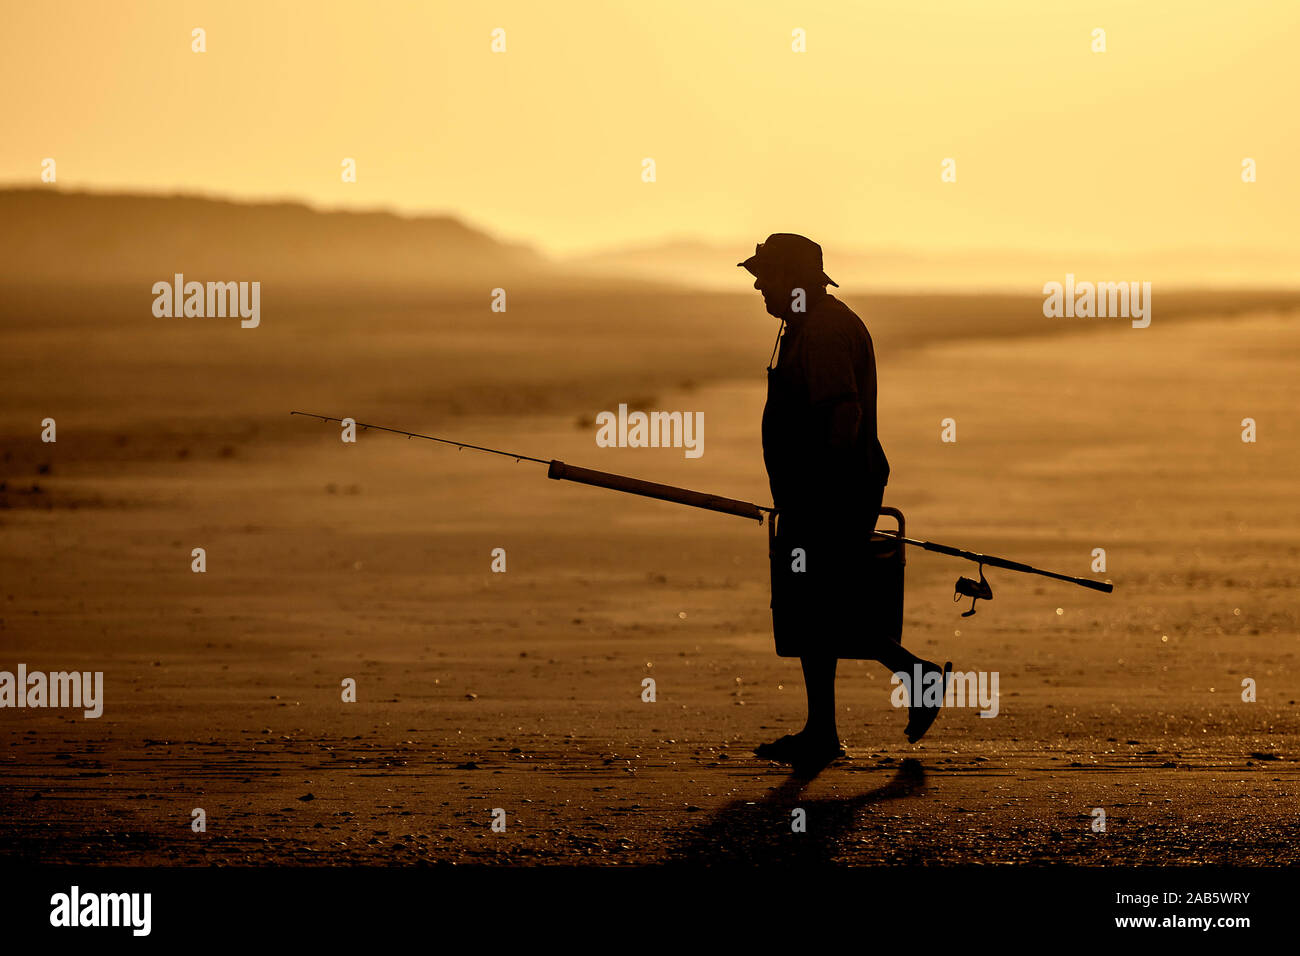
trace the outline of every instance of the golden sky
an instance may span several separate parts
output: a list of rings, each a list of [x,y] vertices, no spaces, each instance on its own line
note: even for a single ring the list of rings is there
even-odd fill
[[[60,188],[182,190],[245,198],[296,198],[318,205],[453,213],[492,232],[558,254],[675,237],[750,241],[777,230],[803,231],[829,246],[866,248],[895,244],[913,249],[1147,250],[1204,247],[1300,254],[1299,2],[1008,0],[910,2],[727,0],[454,3],[387,0],[285,3],[272,0],[65,2],[6,2],[0,57],[5,97],[0,182],[38,184],[42,158],[55,157]],[[1258,183],[1241,183],[1242,157],[1258,161]],[[340,182],[342,158],[356,158],[358,182]],[[207,53],[190,52],[193,27],[206,29]],[[492,28],[506,30],[507,53],[490,52]],[[957,183],[940,182],[940,162],[956,159]],[[642,158],[657,162],[657,183],[641,182]],[[794,28],[806,30],[807,53],[790,51]],[[1095,27],[1106,30],[1106,53],[1090,51]]]

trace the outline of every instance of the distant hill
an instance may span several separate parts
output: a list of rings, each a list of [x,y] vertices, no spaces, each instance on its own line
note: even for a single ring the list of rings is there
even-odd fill
[[[0,282],[154,282],[180,271],[193,280],[254,280],[325,285],[384,283],[426,287],[496,284],[544,277],[554,271],[553,265],[527,246],[502,242],[449,216],[407,217],[385,212],[319,211],[298,203],[247,203],[185,195],[164,196],[67,192],[44,189],[0,189]]]

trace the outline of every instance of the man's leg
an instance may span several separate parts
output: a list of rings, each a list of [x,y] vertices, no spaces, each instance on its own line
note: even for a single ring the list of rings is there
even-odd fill
[[[900,645],[887,640],[880,649],[876,658],[893,673],[902,673],[905,677],[904,686],[908,688],[912,701],[909,705],[909,720],[905,733],[911,743],[915,743],[923,736],[937,717],[941,706],[927,706],[923,703],[917,703],[915,695],[923,691],[924,687],[913,689],[912,684],[916,674],[915,666],[920,665],[922,680],[934,680],[931,674],[942,675],[940,687],[946,694],[948,665],[942,666],[916,656]]]
[[[755,754],[762,758],[793,764],[798,772],[801,767],[814,772],[845,753],[840,744],[835,715],[835,682],[837,658],[820,657],[801,657],[808,707],[808,717],[803,730],[755,748]]]
[[[892,641],[881,641],[882,646],[876,659],[894,673],[903,672],[910,676],[914,673],[914,665],[921,664],[924,671],[936,667],[933,663],[920,658],[915,655],[901,645]]]
[[[839,737],[836,724],[835,705],[835,681],[838,659],[831,657],[802,657],[801,661],[807,698],[808,714],[806,725],[800,735],[810,743],[839,747]]]

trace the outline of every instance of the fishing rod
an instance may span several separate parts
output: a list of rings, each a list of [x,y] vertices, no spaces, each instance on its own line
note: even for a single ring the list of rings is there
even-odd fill
[[[775,510],[739,500],[579,467],[557,460],[548,460],[448,439],[349,420],[364,430],[373,429],[451,445],[460,449],[467,448],[525,461],[548,465],[548,478],[566,480],[748,518],[762,523],[765,516]],[[327,421],[344,423],[343,419],[311,413],[292,411],[290,415],[301,415]]]
[[[313,413],[291,411],[290,415],[299,415],[327,422],[350,423],[364,430],[374,429],[405,436],[409,439],[421,439],[493,454],[521,461],[548,465],[548,478],[570,481],[756,520],[761,524],[766,516],[779,514],[777,509],[735,499],[571,465],[559,460],[540,458],[435,436]],[[976,600],[992,600],[992,590],[982,571],[985,565],[1023,573],[1039,575],[1106,593],[1113,592],[1113,584],[1063,574],[998,557],[904,536],[901,529],[896,532],[876,530],[874,534],[916,546],[925,550],[976,562],[979,567],[979,581],[960,576],[955,586],[954,601],[965,595],[972,598],[971,607],[962,616],[974,615]]]

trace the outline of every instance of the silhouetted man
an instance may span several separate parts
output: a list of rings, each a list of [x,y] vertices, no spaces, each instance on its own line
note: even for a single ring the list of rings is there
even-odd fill
[[[809,713],[804,730],[756,748],[757,756],[816,769],[845,754],[836,727],[834,686],[838,649],[852,642],[863,650],[853,656],[878,660],[892,671],[907,674],[909,687],[917,663],[928,681],[946,669],[916,657],[893,640],[871,635],[873,625],[855,605],[854,572],[867,573],[866,548],[880,509],[890,467],[877,436],[875,359],[872,341],[861,319],[826,290],[827,283],[838,287],[823,271],[821,247],[804,236],[782,233],[769,236],[741,266],[754,275],[769,314],[783,320],[774,367],[769,367],[768,392],[762,423],[763,449],[777,520],[772,559],[773,626],[778,656],[801,658]],[[915,705],[909,708],[908,740],[919,740],[936,718],[940,707]],[[797,547],[803,558],[791,557]]]

